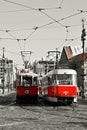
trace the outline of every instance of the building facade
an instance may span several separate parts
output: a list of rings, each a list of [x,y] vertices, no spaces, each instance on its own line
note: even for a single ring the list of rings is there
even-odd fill
[[[11,60],[6,59],[8,58],[4,58],[4,61],[1,57],[0,60],[0,88],[3,89],[7,88],[9,89],[7,90],[12,89],[13,85],[13,61]]]

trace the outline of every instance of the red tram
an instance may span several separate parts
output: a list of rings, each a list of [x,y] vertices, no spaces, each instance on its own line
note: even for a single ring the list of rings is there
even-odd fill
[[[75,70],[71,69],[55,69],[57,70],[53,70],[49,72],[42,78],[41,83],[42,90],[44,94],[43,98],[48,101],[56,103],[61,102],[61,103],[65,103],[69,105],[73,103],[71,102],[77,102],[78,91],[77,82],[77,74]]]
[[[38,75],[34,73],[33,72],[28,70],[29,69],[24,69],[23,72],[20,73],[17,78],[16,83],[16,101],[18,104],[21,100],[25,100],[25,99],[29,101],[35,101],[36,102],[38,98]]]

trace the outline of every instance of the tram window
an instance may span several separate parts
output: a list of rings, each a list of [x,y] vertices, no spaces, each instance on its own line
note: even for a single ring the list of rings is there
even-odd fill
[[[25,77],[24,75],[23,80],[23,85],[26,86],[31,86],[32,84],[32,77]]]
[[[72,75],[70,74],[63,74],[61,75],[60,76],[61,84],[68,85],[72,84]]]
[[[48,85],[51,85],[52,84],[52,80],[51,77],[48,77]]]
[[[16,86],[20,85],[21,81],[21,77],[19,75],[16,80]]]
[[[55,83],[60,84],[63,85],[61,84],[67,85],[72,84],[72,75],[70,74],[54,74],[52,77],[52,82]]]

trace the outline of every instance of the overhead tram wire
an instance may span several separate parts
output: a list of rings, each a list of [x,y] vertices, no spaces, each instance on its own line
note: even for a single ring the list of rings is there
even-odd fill
[[[65,40],[59,47],[63,46],[66,42],[66,40],[68,37],[68,32],[69,34],[68,27],[69,27],[71,26],[66,26],[66,36]]]
[[[17,39],[9,38],[3,38],[5,37],[1,38],[0,36],[0,40],[15,40]]]
[[[62,9],[62,5],[64,1],[65,0],[62,0],[60,4],[59,5],[59,6],[47,8],[39,8],[39,10],[51,10],[58,9]]]
[[[38,10],[34,8],[26,5],[15,2],[8,0],[3,0],[3,1],[14,4],[20,6],[33,10]]]
[[[68,18],[70,18],[74,16],[78,15],[82,13],[86,13],[87,11],[80,10],[80,12],[73,14],[59,20],[58,21],[58,22],[64,20]],[[56,21],[52,22],[51,22],[38,27],[39,28],[41,28],[52,24],[56,22]],[[22,40],[24,39],[16,39],[17,41]],[[66,27],[66,26],[65,25],[65,27]],[[29,37],[30,37],[30,36],[29,35]]]
[[[64,0],[61,0],[61,2],[59,6],[61,9],[62,3],[63,5]]]
[[[67,16],[59,20],[57,20],[52,17],[43,11],[43,9],[39,8],[38,9],[41,13],[45,15],[54,21],[53,23],[52,21],[52,25],[54,23],[58,23],[59,24],[63,27],[67,27],[65,26],[59,22],[62,21],[64,20],[72,17],[78,15],[82,13],[86,13],[87,11],[79,10],[77,11],[81,11],[80,12]]]
[[[6,30],[6,34],[7,33],[16,40],[18,41],[20,49],[21,51],[21,45],[20,47],[19,39],[18,39],[10,33],[8,32],[11,30]]]
[[[80,12],[78,9],[79,12],[65,17],[59,20],[60,21],[62,21],[75,16],[83,13],[87,13],[87,11],[80,10]]]
[[[73,17],[77,15],[79,15],[83,13],[86,13],[87,11],[85,11],[81,10],[80,12],[76,13],[73,14],[65,17],[61,19],[57,20],[58,22],[61,21],[62,21],[69,18]],[[54,22],[50,22],[48,23],[37,27],[36,30],[38,27],[38,29],[51,25],[55,23],[56,21],[52,21]],[[1,31],[7,31],[5,30],[0,30]],[[17,40],[19,40],[18,38]],[[66,27],[66,26],[65,25],[65,27]],[[9,31],[9,30],[8,29],[8,31]],[[11,30],[10,29],[10,31],[11,31]]]
[[[66,28],[66,37],[64,41],[59,47],[60,48],[62,46],[66,45],[67,43],[65,42],[70,41],[71,42],[80,38],[80,36],[76,38],[72,39],[74,38],[71,39],[68,39],[68,35],[69,31],[68,28],[72,26],[65,26]]]
[[[0,11],[0,13],[8,13],[19,12],[30,11],[30,9],[23,9],[25,10],[22,9],[20,10],[10,10],[4,11]]]
[[[66,30],[66,40],[68,37],[69,30],[67,29],[71,26],[65,26]]]
[[[23,39],[25,43],[24,43],[24,50],[25,52],[25,48],[26,44],[25,46],[26,42],[26,40],[27,40],[35,33],[38,28],[39,27],[36,27],[31,29],[34,29],[34,32],[33,30],[29,36],[26,37],[28,38]]]
[[[43,10],[49,10],[58,9],[62,9],[62,5],[64,1],[65,0],[62,0],[60,4],[58,5],[60,6],[49,8],[43,8]]]
[[[11,39],[11,40],[17,40],[19,42],[21,40],[25,41],[29,39],[33,35],[33,33],[35,33],[38,28],[37,26],[33,28],[30,28],[35,30],[31,32],[31,34],[29,36],[27,36],[27,38],[23,38],[23,39],[17,38],[13,35],[10,33],[12,30],[0,30],[0,31],[3,31],[9,34],[12,38],[0,38],[0,39]],[[12,39],[13,38],[13,39]]]
[[[3,1],[14,4],[20,6],[27,8],[31,9],[29,10],[34,10],[38,11],[38,9],[36,8],[31,7],[20,3],[9,1],[11,0],[3,0]],[[58,7],[47,8],[43,8],[43,10],[47,10],[56,9],[61,9],[61,6],[64,0],[62,0],[62,1]]]
[[[39,8],[37,9],[26,5],[14,2],[7,0],[3,0],[3,1],[11,3],[17,5],[27,8],[32,9],[30,10],[35,10],[40,12],[52,19],[53,20],[55,21],[51,23],[52,24],[56,22],[60,24],[61,26],[65,26],[60,23],[59,22],[69,18],[80,14],[83,13],[87,12],[87,11],[79,10],[81,12],[73,14],[59,20],[56,20],[49,16],[48,16],[49,15],[45,13],[41,10],[45,10],[45,8]],[[50,23],[47,24],[43,26],[46,26],[51,24]],[[61,4],[62,4],[64,0],[62,0]]]
[[[27,40],[35,33],[38,28],[37,25],[34,29],[33,27],[34,31],[32,31],[32,33],[28,36],[27,36],[26,40]]]
[[[31,30],[35,28],[25,28],[21,29],[15,29],[9,30],[11,29],[5,30],[0,29],[0,31],[4,32],[8,31],[11,32],[18,31],[27,30]],[[50,23],[36,27],[39,28],[37,29],[42,28],[49,25],[53,24],[53,22],[50,22]],[[68,25],[70,26],[65,26],[66,30],[68,27],[77,27],[82,25]],[[45,27],[48,28],[56,28],[56,26],[52,26],[54,27]],[[14,40],[16,39],[11,39]],[[87,25],[86,23],[85,25]]]
[[[57,10],[63,8],[61,7],[57,6],[59,7],[53,7],[43,8],[40,9],[44,10]],[[37,10],[38,10],[38,9],[37,8]]]
[[[18,53],[6,50],[5,51],[7,52],[15,55],[20,55]]]
[[[38,29],[51,25],[56,23],[57,22],[64,21],[65,20],[73,17],[79,15],[83,13],[86,13],[87,11],[82,11],[75,13],[65,17],[55,21],[50,22],[46,24],[44,24],[40,26],[38,26]],[[65,25],[64,27],[66,27]]]
[[[38,27],[32,29],[35,29],[27,38],[27,39],[34,33],[36,29],[42,28],[44,27],[52,24],[56,22],[51,22],[46,24],[45,24]],[[80,13],[76,13],[61,19],[58,21],[62,20],[72,17],[76,15],[80,15],[79,14],[87,12],[87,11],[83,12],[83,11],[78,12]],[[18,39],[5,38],[0,38],[2,39],[6,39],[17,40],[19,42],[21,40],[27,40],[25,39]],[[0,31],[4,31],[8,32],[9,30],[0,30]],[[66,38],[64,42],[64,43],[62,43],[63,45],[66,41]],[[71,26],[65,26],[66,28]],[[13,38],[15,38],[15,37],[11,35]],[[10,31],[11,31],[12,30],[10,30]],[[19,45],[20,47],[20,44]],[[21,50],[21,47],[20,48]]]
[[[38,28],[40,28],[53,24],[56,22],[62,21],[75,16],[81,14],[81,13],[87,13],[87,11],[83,11],[83,10],[77,10],[81,12],[80,12],[70,15],[63,18],[62,19],[56,20],[54,19],[50,16],[47,14],[43,12],[46,15],[50,18],[55,21],[54,22],[49,22],[50,23],[45,24],[38,27]],[[29,29],[16,29],[16,30],[0,30],[0,31],[7,31],[8,33],[10,31],[30,30],[34,28],[29,28]],[[39,8],[39,11],[42,11],[43,9]],[[78,25],[72,25],[72,26],[78,26]],[[69,26],[64,26],[64,27],[69,27]],[[71,26],[70,26],[71,27]]]
[[[15,39],[17,38],[14,36],[10,33],[9,34],[10,30],[6,30],[6,34],[7,33],[12,37]]]
[[[57,21],[44,12],[41,10],[47,10],[45,8],[41,8],[37,9],[29,6],[27,6],[23,4],[18,3],[7,0],[2,0],[6,2],[7,2],[21,6],[28,8],[32,10],[34,10],[39,11],[47,16],[53,20],[58,23],[62,26],[65,26],[62,24],[58,22],[60,21]],[[64,0],[62,0],[60,6],[61,6]],[[56,7],[56,8],[53,9],[60,9]]]
[[[17,40],[19,44],[20,49],[21,51],[21,47],[18,39],[10,33],[8,32],[11,30],[6,30],[6,32],[12,37],[16,39],[14,40]]]
[[[33,33],[35,33],[38,28],[37,26],[31,29],[34,29],[34,32],[33,30],[29,36],[26,37],[28,38],[20,39],[16,38],[15,36],[10,33],[9,34],[10,30],[5,30],[6,34],[7,33],[16,40],[18,41],[22,40],[26,41],[27,39],[33,35]]]
[[[17,5],[27,8],[31,9],[32,10],[41,11],[46,9],[44,8],[35,8],[22,4],[15,2],[13,2],[9,0],[3,0],[3,1],[11,3]],[[87,12],[87,11],[79,10],[77,10],[81,12],[77,13],[76,13],[66,17],[59,20],[55,20],[55,22],[58,22],[66,19],[80,14],[83,13]],[[62,0],[60,5],[62,5],[62,4],[64,0]],[[43,13],[44,13],[44,12],[43,11]],[[53,23],[54,23],[54,22],[53,21]]]
[[[46,13],[42,11],[43,10],[39,8],[38,10],[43,14],[48,17],[55,22],[59,24],[63,27],[66,27],[62,24],[57,20],[53,18],[49,15]]]
[[[79,15],[83,13],[87,13],[87,11],[79,10],[78,11],[80,12],[75,13],[65,17],[58,20],[53,19],[52,17],[45,13],[44,15],[48,16],[50,19],[55,20],[46,24],[44,24],[40,26],[38,26],[38,29],[51,25],[56,23],[57,22],[62,26],[66,28],[68,27],[72,27],[70,26],[65,26],[58,22],[63,21],[65,20],[73,17]],[[42,9],[40,8],[37,10],[42,11]],[[43,11],[43,13],[44,13],[44,12]]]
[[[34,31],[33,30],[29,36],[27,36],[27,38],[22,39],[17,39],[18,43],[20,40],[23,40],[25,42],[24,45],[24,51],[25,49],[25,45],[27,40],[35,33],[38,28],[39,27],[35,27],[34,29],[33,27]],[[22,50],[20,44],[19,42],[20,50]]]
[[[26,39],[27,41],[33,34],[34,33],[35,33],[38,28],[39,27],[33,27],[35,28],[31,28],[35,30],[28,36],[27,37],[27,38],[22,39],[18,39],[10,33],[8,32],[11,30],[6,30],[5,32],[7,33],[16,40],[17,40],[18,44],[19,42],[20,51],[22,51],[21,45],[20,44],[20,40],[21,40],[25,41],[24,46],[24,52],[25,50]]]
[[[71,45],[73,43],[70,43],[74,41],[74,40],[78,40],[81,36],[78,36],[78,37],[70,39],[65,39],[63,43],[61,45],[60,43],[59,49],[62,45],[63,46],[67,44],[67,43],[65,42],[70,41],[69,45],[70,44]]]
[[[27,30],[31,30],[35,28],[24,28],[22,29],[11,29],[13,30],[9,29],[7,29],[3,30],[5,29],[0,29],[0,31],[5,32],[11,32],[18,31]],[[14,37],[14,36],[13,35],[13,37]]]

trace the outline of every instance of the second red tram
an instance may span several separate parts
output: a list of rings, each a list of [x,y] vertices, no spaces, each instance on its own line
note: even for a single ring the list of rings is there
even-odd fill
[[[22,72],[17,76],[16,85],[16,101],[17,103],[21,101],[21,100],[36,101],[37,101],[38,97],[38,75],[34,73],[33,72],[28,70],[29,69],[24,69],[23,72]]]
[[[71,69],[57,69],[53,70],[49,72],[44,76],[43,77],[41,81],[41,84],[42,90],[44,94],[43,98],[48,101],[56,103],[60,102],[63,103],[71,104],[73,102],[77,102],[78,91],[77,82],[77,74],[75,70]]]

